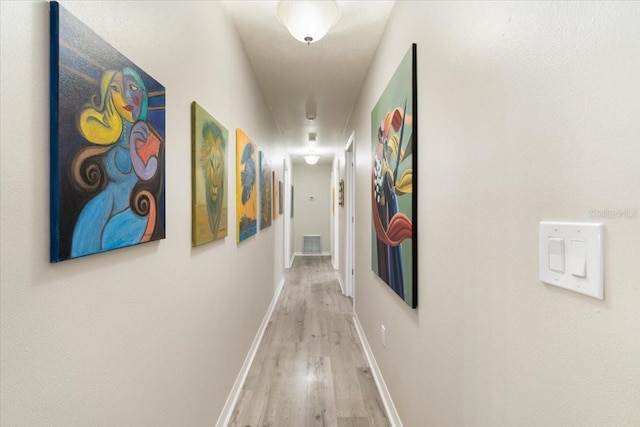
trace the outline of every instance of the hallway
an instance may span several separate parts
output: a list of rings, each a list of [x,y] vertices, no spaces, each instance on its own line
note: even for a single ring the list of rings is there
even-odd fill
[[[245,383],[231,421],[232,426],[369,426],[389,426],[380,396],[363,354],[352,319],[352,302],[341,294],[336,272],[332,269],[330,257],[296,257],[292,268],[287,272],[285,285]]]
[[[308,44],[296,40],[278,18],[280,0],[162,1],[58,1],[73,19],[61,19],[51,1],[0,0],[0,236],[0,426],[262,427],[349,426],[437,427],[588,426],[640,427],[640,53],[640,1],[580,2],[562,0],[521,2],[339,1],[340,18],[322,40]],[[381,212],[396,216],[394,203],[411,215],[411,247],[397,264],[412,275],[402,284],[418,304],[409,303],[377,274],[378,244],[410,233],[404,218],[383,230]],[[54,263],[61,241],[70,255],[74,239],[107,248],[83,213],[104,202],[99,216],[113,218],[102,230],[114,236],[135,223],[148,225],[120,236],[128,246]],[[541,228],[548,222],[592,225],[604,231],[596,240],[545,235]],[[122,192],[105,197],[109,179],[113,172],[126,177]],[[576,285],[570,290],[540,280],[551,270]],[[599,298],[579,293],[592,278],[602,284]],[[205,122],[219,128],[222,138],[204,132]],[[416,60],[407,68],[404,59],[415,44]],[[333,257],[303,257],[306,242],[314,253]],[[123,210],[116,214],[110,202],[117,199]],[[351,301],[340,292],[346,282]]]

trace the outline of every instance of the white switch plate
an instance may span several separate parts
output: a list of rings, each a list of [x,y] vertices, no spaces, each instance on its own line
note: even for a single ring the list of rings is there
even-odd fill
[[[603,232],[604,228],[602,223],[540,222],[540,280],[545,283],[603,300],[604,296],[603,240]],[[564,252],[564,268],[558,268],[558,255],[549,252],[550,245],[553,251],[558,249],[558,239],[562,239]]]

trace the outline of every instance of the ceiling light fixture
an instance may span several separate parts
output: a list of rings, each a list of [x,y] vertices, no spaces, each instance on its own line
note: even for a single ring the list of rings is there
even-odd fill
[[[288,30],[293,37],[302,42],[310,44],[318,41],[326,35],[328,31],[337,21],[339,17],[339,9],[335,0],[319,0],[315,1],[305,0],[280,0],[277,10],[278,19]]]
[[[320,156],[310,154],[305,156],[304,157],[305,162],[310,165],[314,165],[319,162]]]

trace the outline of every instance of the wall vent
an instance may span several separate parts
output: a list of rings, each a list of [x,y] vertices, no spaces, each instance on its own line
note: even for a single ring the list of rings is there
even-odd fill
[[[303,255],[321,255],[321,235],[303,235]]]

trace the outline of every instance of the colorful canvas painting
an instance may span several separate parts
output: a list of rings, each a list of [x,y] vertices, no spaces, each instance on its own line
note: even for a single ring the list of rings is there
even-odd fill
[[[115,49],[53,0],[50,4],[50,193],[51,262],[57,262],[165,238],[165,88],[158,82]]]
[[[236,204],[237,226],[236,241],[239,243],[257,233],[258,196],[257,159],[257,150],[256,146],[252,141],[241,129],[236,129]]]
[[[371,170],[372,236],[372,269],[385,283],[409,305],[413,308],[417,308],[417,229],[415,220],[417,216],[417,92],[416,69],[416,45],[413,44],[401,62],[371,113],[372,147],[373,152]]]
[[[227,236],[227,162],[228,130],[217,121],[194,101],[192,107],[192,245],[197,246],[212,241],[223,238]]]
[[[260,187],[260,231],[270,226],[272,221],[272,174],[270,160],[265,156],[263,151],[259,151]]]
[[[272,204],[273,216],[273,220],[277,220],[279,216],[279,196],[280,190],[279,192],[278,178],[274,170],[272,173],[272,179],[273,197]]]

